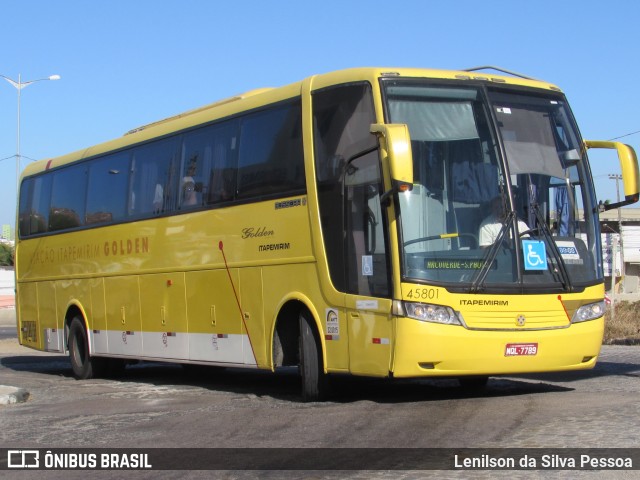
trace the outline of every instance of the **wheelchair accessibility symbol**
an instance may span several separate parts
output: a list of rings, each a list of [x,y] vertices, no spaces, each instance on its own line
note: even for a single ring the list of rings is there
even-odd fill
[[[522,243],[524,255],[524,262],[525,270],[547,270],[547,259],[545,245],[543,241],[527,240],[522,240]]]

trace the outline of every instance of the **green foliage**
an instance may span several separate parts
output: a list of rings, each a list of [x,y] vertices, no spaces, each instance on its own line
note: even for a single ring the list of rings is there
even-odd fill
[[[13,248],[11,245],[0,243],[0,266],[13,266]]]

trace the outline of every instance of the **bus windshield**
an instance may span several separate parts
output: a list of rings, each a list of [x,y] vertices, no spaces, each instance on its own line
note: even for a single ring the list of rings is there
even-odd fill
[[[444,285],[451,290],[494,293],[502,291],[567,292],[593,285],[603,278],[596,202],[585,152],[572,116],[562,94],[538,91],[443,85],[397,80],[383,82],[388,122],[408,124],[414,163],[414,185],[412,191],[399,193],[399,206],[402,270],[404,281]]]

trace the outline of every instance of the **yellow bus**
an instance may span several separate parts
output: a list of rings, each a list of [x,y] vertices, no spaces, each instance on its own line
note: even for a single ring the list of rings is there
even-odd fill
[[[615,148],[621,165],[626,205],[638,201],[638,165],[633,149],[620,143],[582,141],[564,94],[556,86],[505,71],[358,68],[318,75],[280,88],[256,90],[133,130],[123,137],[61,157],[29,164],[20,181],[16,267],[18,333],[21,344],[39,350],[69,354],[74,374],[79,380],[115,372],[133,359],[275,370],[281,366],[299,366],[304,400],[324,399],[330,375],[345,374],[379,377],[453,377],[468,385],[483,386],[490,375],[592,369],[599,355],[604,326],[604,284],[597,201],[586,152],[590,148]]]

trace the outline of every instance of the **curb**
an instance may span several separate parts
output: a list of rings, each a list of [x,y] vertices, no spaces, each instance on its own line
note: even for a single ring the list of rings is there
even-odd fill
[[[6,405],[26,402],[29,396],[29,392],[24,389],[15,387],[0,385],[0,405]]]

